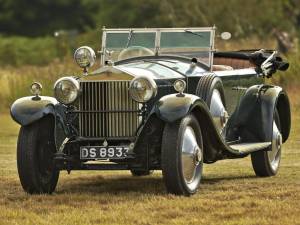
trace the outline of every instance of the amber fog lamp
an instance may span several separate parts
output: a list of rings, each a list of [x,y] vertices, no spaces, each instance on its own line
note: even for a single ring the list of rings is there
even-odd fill
[[[130,84],[129,91],[130,94],[133,99],[134,100],[138,102],[143,103],[148,101],[152,98],[156,96],[157,92],[157,86],[154,80],[146,77],[138,77],[134,79],[133,79]]]
[[[70,104],[74,102],[77,98],[80,92],[80,85],[78,81],[75,78],[71,77],[63,77],[56,81],[55,85],[54,86],[54,95],[55,97],[60,103],[65,104]]]
[[[181,94],[183,94],[184,91],[186,87],[186,82],[183,80],[179,80],[181,79],[175,81],[173,87],[174,85],[174,89]]]
[[[82,46],[75,51],[74,55],[74,59],[77,64],[82,68],[87,69],[88,67],[92,67],[94,64],[96,59],[96,55],[93,49],[87,46]]]
[[[38,96],[40,95],[42,91],[42,87],[41,83],[37,82],[33,82],[35,83],[32,83],[30,87],[30,91],[33,95]]]

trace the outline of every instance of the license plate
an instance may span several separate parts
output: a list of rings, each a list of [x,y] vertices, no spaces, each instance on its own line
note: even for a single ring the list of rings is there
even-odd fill
[[[80,159],[118,159],[125,158],[129,149],[128,147],[114,146],[84,146],[80,147]]]

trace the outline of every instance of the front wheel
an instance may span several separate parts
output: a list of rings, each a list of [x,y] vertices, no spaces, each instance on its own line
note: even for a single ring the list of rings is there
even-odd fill
[[[178,195],[184,195],[189,196],[196,193],[201,181],[203,165],[203,143],[200,126],[197,120],[192,114],[174,123],[165,125],[162,142],[162,158],[161,156],[163,178],[166,186],[167,192]]]
[[[19,134],[17,148],[17,163],[19,176],[21,184],[23,188],[27,193],[34,194],[52,193],[54,191],[58,181],[59,175],[59,171],[55,167],[53,158],[56,150],[54,140],[54,121],[52,117],[46,117],[32,124],[25,126],[21,126]]]

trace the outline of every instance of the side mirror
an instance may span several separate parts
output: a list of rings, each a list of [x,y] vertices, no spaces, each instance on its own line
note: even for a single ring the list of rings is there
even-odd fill
[[[232,39],[231,38],[231,33],[229,32],[222,32],[221,35],[221,39],[226,40]]]

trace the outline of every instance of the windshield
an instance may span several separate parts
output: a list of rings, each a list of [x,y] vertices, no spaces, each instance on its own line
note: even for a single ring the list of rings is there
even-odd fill
[[[115,32],[106,34],[106,52],[110,52],[111,56],[110,60],[117,61],[129,58],[141,56],[154,55],[155,44],[156,34],[155,32],[139,32],[129,31],[127,32]]]
[[[143,56],[164,55],[173,55],[189,57],[194,57],[209,66],[211,65],[211,58],[213,47],[214,28],[190,28],[188,29],[162,28],[160,29],[108,29],[103,30],[102,49],[103,54],[102,57],[102,64],[107,60],[117,61],[135,57]]]

